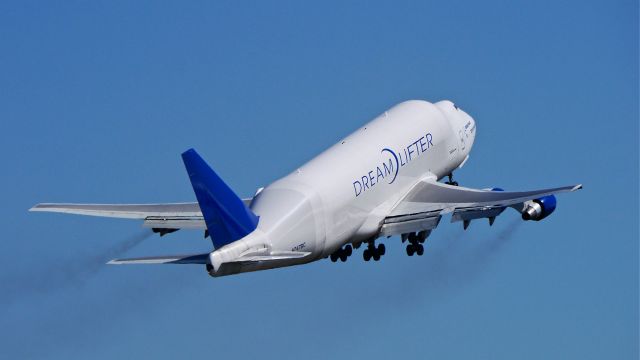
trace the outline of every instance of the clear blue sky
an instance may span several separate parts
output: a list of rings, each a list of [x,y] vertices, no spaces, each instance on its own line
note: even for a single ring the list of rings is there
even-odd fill
[[[280,358],[587,359],[638,359],[638,1],[566,1],[317,2],[217,2],[69,1],[62,3],[21,1],[0,3],[0,154],[3,163],[0,257],[0,358],[23,358],[208,357],[218,359],[243,357]],[[139,222],[30,213],[25,210],[39,202],[141,202],[190,201],[195,199],[179,155],[194,146],[238,193],[245,196],[283,175],[397,102],[416,98],[430,100],[452,99],[477,119],[478,133],[470,161],[456,175],[461,185],[521,190],[583,182],[584,191],[559,197],[558,211],[541,223],[519,223],[517,212],[506,212],[491,229],[486,222],[472,223],[467,232],[445,219],[430,238],[424,256],[408,258],[398,238],[387,239],[387,254],[380,263],[362,262],[360,251],[345,264],[321,261],[306,266],[214,279],[198,266],[108,267],[101,264],[113,254],[133,256],[209,251],[211,245],[199,232],[183,231],[162,238],[152,237],[125,252],[140,231]]]

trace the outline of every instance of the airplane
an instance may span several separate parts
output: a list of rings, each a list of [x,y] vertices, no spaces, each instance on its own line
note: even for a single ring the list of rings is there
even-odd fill
[[[540,221],[555,211],[557,202],[554,194],[575,191],[582,188],[582,184],[531,191],[506,192],[499,188],[476,189],[460,186],[453,178],[453,173],[467,162],[477,132],[475,120],[453,102],[445,100],[434,103],[421,100],[409,100],[392,107],[289,174],[258,190],[253,197],[242,199],[228,186],[194,149],[186,150],[181,156],[198,202],[157,204],[66,204],[44,203],[36,205],[29,211],[39,211],[143,220],[143,226],[162,236],[183,229],[200,229],[213,242],[212,252],[189,255],[175,255],[111,260],[107,264],[201,264],[214,277],[304,264],[323,259],[346,261],[357,249],[364,245],[363,261],[378,261],[385,253],[385,245],[377,240],[399,235],[408,256],[423,255],[425,240],[438,225],[444,215],[451,214],[451,222],[462,222],[465,231],[473,220],[487,219],[490,226],[507,207],[516,210],[525,221]]]

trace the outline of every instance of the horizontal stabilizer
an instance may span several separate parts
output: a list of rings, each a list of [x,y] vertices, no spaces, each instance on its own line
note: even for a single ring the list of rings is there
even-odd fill
[[[183,255],[174,255],[166,256],[146,257],[137,258],[119,259],[115,259],[108,262],[107,264],[115,265],[130,264],[209,264],[209,253],[203,253],[205,254]]]

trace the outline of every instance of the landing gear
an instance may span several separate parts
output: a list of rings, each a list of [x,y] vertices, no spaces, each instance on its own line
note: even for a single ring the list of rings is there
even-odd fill
[[[374,241],[373,240],[368,242],[367,250],[366,248],[363,253],[363,258],[366,262],[373,258],[374,261],[379,261],[381,257],[382,256],[386,253],[386,249],[384,244],[378,244],[376,248],[376,246]]]
[[[408,256],[412,256],[415,254],[414,253],[418,255],[419,256],[423,255],[424,251],[424,246],[421,244],[409,244],[408,246],[407,244],[406,251]]]
[[[406,248],[407,255],[412,257],[415,253],[419,256],[423,255],[424,251],[424,246],[422,245],[426,239],[430,232],[431,231],[422,231],[418,233],[411,233],[403,235],[403,243],[406,239],[409,243]]]
[[[455,186],[459,186],[458,182],[454,181],[453,180],[453,174],[451,173],[447,175],[449,180],[444,184]]]
[[[353,251],[351,245],[347,245],[343,248],[341,248],[336,251],[330,255],[330,258],[332,262],[336,262],[339,258],[342,262],[346,262],[347,258],[351,256]]]

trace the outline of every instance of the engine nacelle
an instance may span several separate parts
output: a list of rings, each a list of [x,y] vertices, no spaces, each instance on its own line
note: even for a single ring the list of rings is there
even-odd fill
[[[555,210],[557,203],[555,195],[549,195],[544,197],[527,202],[522,212],[522,220],[530,220],[539,221],[545,218],[551,214]]]

